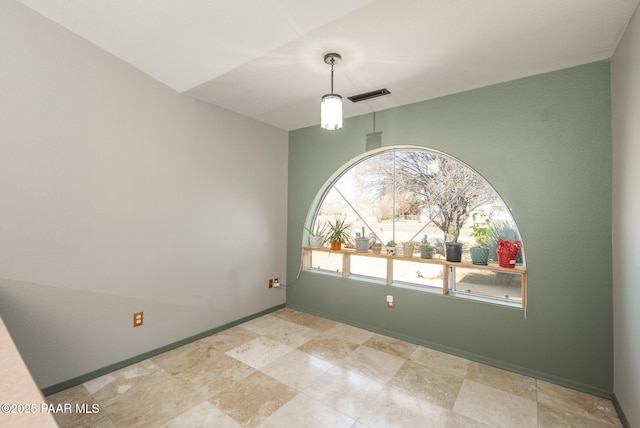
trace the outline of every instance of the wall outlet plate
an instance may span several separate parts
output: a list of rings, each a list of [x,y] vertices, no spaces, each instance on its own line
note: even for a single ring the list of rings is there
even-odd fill
[[[133,326],[135,327],[142,326],[143,324],[143,312],[137,312],[133,314]]]

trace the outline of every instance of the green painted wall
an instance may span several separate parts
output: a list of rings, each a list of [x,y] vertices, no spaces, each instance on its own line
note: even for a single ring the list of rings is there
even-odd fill
[[[376,131],[383,131],[383,146],[414,145],[437,149],[454,156],[471,166],[491,183],[511,209],[525,244],[528,273],[528,303],[527,320],[522,310],[302,271],[294,283],[299,267],[304,222],[314,196],[334,172],[364,151],[366,134],[372,130],[372,114],[346,120],[342,130],[328,133],[317,126],[292,131],[289,135],[288,270],[287,306],[318,314],[593,393],[607,395],[613,390],[611,229],[611,149],[610,62],[601,61],[376,113]],[[384,297],[391,291],[396,299],[396,309],[386,309]]]

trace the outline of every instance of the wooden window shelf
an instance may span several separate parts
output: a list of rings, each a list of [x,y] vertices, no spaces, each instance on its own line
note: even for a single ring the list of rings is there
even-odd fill
[[[348,248],[335,251],[325,247],[315,248],[304,246],[302,249],[302,270],[308,270],[312,269],[312,252],[318,252],[340,254],[342,255],[342,276],[347,277],[351,276],[351,256],[368,257],[383,259],[387,259],[387,269],[386,284],[390,285],[394,282],[393,275],[393,260],[421,263],[435,265],[441,265],[443,269],[443,279],[442,294],[449,294],[450,274],[457,268],[465,268],[479,270],[486,270],[496,272],[503,272],[516,275],[520,275],[521,285],[521,307],[524,308],[526,304],[526,270],[524,266],[516,266],[513,268],[500,267],[497,263],[490,263],[487,265],[478,265],[467,262],[451,262],[444,259],[427,259],[415,256],[409,257],[402,255],[389,255],[382,249],[383,253],[375,254],[370,250],[366,252]]]

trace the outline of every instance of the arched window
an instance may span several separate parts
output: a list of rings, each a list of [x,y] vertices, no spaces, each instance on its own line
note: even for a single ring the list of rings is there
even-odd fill
[[[524,304],[524,254],[522,248],[517,254],[517,269],[498,269],[496,251],[499,238],[512,242],[521,240],[516,224],[503,200],[486,180],[466,164],[443,153],[425,149],[404,147],[381,150],[357,159],[335,174],[316,198],[307,220],[307,230],[328,232],[335,219],[341,219],[350,225],[349,234],[370,238],[367,254],[355,252],[352,258],[348,249],[355,247],[353,240],[346,245],[347,251],[311,250],[312,261],[307,260],[307,269],[322,273],[341,273],[345,276],[385,282],[390,285],[435,291],[443,290],[450,294],[501,301],[508,304]],[[462,244],[461,264],[443,265],[440,261],[447,261],[445,242]],[[478,245],[488,248],[489,264],[480,268],[472,263],[470,249]],[[434,248],[430,260],[420,258],[428,255],[420,252],[420,245],[426,241]],[[370,256],[373,242],[383,246],[381,257]],[[414,243],[414,253],[402,255],[403,243]],[[397,254],[391,263],[386,251],[395,244]],[[349,255],[348,271],[345,275],[344,253]],[[403,251],[411,251],[408,245]]]

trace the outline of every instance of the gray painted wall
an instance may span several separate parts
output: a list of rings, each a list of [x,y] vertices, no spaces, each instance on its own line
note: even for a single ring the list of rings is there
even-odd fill
[[[285,266],[287,183],[287,132],[179,94],[12,0],[0,0],[0,265],[0,313],[40,388],[53,385],[283,303],[286,292],[267,288],[267,279],[276,276],[285,281]],[[132,328],[132,314],[144,310],[145,326]]]
[[[383,145],[416,145],[440,150],[458,158],[486,177],[512,210],[526,248],[528,275],[528,320],[522,310],[306,272],[287,288],[287,305],[538,377],[597,394],[608,395],[613,391],[611,231],[611,156],[610,65],[608,60],[453,95],[376,113],[376,131],[382,131]],[[364,151],[366,134],[372,131],[372,115],[346,120],[343,130],[328,132],[312,126],[289,133],[288,276],[293,279],[299,270],[304,221],[313,199],[330,175]],[[386,309],[385,294],[395,295],[396,309]]]
[[[640,181],[640,170],[638,166],[640,153],[640,17],[636,11],[612,59],[613,162],[613,290],[614,322],[614,392],[631,426],[640,427],[640,332],[640,255],[637,246],[640,241],[640,193],[637,188]]]

